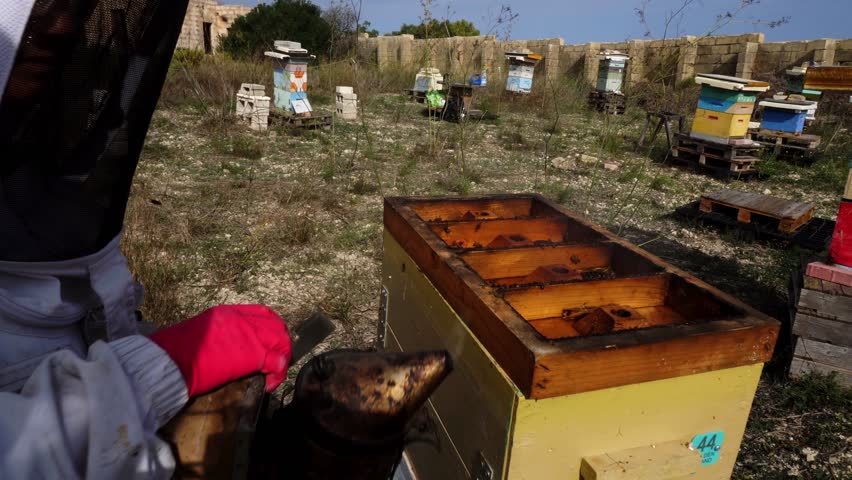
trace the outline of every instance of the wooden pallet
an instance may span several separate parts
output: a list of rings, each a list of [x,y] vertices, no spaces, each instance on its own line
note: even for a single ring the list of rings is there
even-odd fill
[[[671,157],[678,162],[690,164],[700,168],[714,171],[718,174],[737,177],[748,176],[757,173],[755,168],[760,159],[754,156],[762,147],[761,145],[741,145],[723,144],[691,137],[685,134],[676,134],[674,138],[674,145],[671,150]]]
[[[593,109],[608,114],[613,114],[615,115],[624,114],[626,109],[626,97],[622,94],[611,92],[607,92],[591,91],[589,97],[589,106]]]
[[[748,135],[749,138],[768,148],[772,148],[773,152],[780,158],[803,159],[812,159],[816,155],[817,149],[821,141],[821,136],[810,134],[801,134],[797,135],[792,133],[762,129],[750,129]]]
[[[768,226],[761,222],[746,223],[740,222],[734,216],[718,212],[703,212],[699,207],[700,201],[695,201],[686,204],[676,209],[676,214],[682,217],[723,227],[730,227],[746,231],[753,235],[756,240],[774,240],[797,245],[817,252],[826,250],[830,242],[835,225],[834,221],[817,217],[813,218],[794,232],[790,233],[780,231],[773,226]]]
[[[270,123],[274,124],[287,126],[292,128],[309,129],[316,129],[320,128],[325,129],[330,128],[332,124],[332,116],[328,115],[315,115],[306,117],[274,111],[270,113]]]
[[[759,144],[745,145],[725,144],[692,137],[685,133],[679,133],[674,136],[675,142],[675,147],[681,151],[698,153],[706,157],[727,160],[742,158],[750,158],[759,153],[763,146]]]
[[[790,369],[790,374],[795,377],[810,371],[835,374],[836,380],[843,385],[852,386],[852,297],[847,287],[804,274],[803,288],[799,292],[797,310],[792,328],[793,334],[798,336]]]
[[[700,199],[699,209],[704,213],[734,211],[738,222],[747,223],[754,221],[763,221],[771,225],[777,224],[777,228],[780,232],[792,233],[812,219],[815,208],[813,204],[788,200],[772,196],[734,190],[721,189],[717,191],[703,194]]]

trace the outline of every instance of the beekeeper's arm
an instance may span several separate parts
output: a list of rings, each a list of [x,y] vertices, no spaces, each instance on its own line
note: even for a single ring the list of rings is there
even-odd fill
[[[269,308],[257,305],[215,307],[198,316],[155,333],[150,340],[141,336],[129,336],[109,343],[97,342],[91,346],[86,360],[67,350],[58,351],[41,362],[20,393],[0,393],[0,478],[94,479],[131,478],[169,478],[174,467],[169,447],[155,436],[155,431],[176,414],[189,397],[210,391],[231,381],[256,372],[267,373],[267,390],[271,391],[284,380],[290,359],[290,340],[285,323]]]
[[[69,350],[58,351],[43,361],[28,380],[20,393],[0,393],[0,478],[91,479],[131,478],[168,478],[174,467],[169,447],[155,436],[156,430],[173,417],[187,401],[187,389],[178,367],[161,348],[142,336],[130,336],[109,343],[97,342],[90,347],[87,359],[82,359]]]

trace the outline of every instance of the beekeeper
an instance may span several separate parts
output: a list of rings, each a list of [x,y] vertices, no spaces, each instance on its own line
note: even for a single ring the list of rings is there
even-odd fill
[[[265,306],[219,306],[146,338],[137,333],[141,287],[134,283],[119,245],[129,189],[143,142],[179,34],[187,4],[185,0],[1,0],[0,5],[0,281],[0,479],[169,478],[175,466],[171,451],[155,434],[192,397],[254,372],[266,372],[268,390],[284,380],[290,356],[290,342],[284,322]]]

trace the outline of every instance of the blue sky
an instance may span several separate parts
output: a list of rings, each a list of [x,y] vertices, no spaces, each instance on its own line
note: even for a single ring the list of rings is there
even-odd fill
[[[633,10],[642,4],[643,0],[526,0],[522,1],[500,0],[434,0],[431,9],[435,18],[471,19],[482,32],[492,29],[501,4],[509,5],[518,16],[512,25],[511,38],[528,39],[562,37],[567,44],[584,43],[590,41],[616,41],[643,37],[644,31]],[[763,0],[743,11],[738,20],[744,23],[731,23],[718,33],[733,34],[755,31],[765,32],[767,41],[827,38],[852,38],[852,0]],[[420,0],[363,0],[362,19],[367,20],[382,33],[390,33],[404,23],[419,23],[422,9]],[[678,26],[671,25],[669,37],[678,34],[702,35],[713,25],[716,15],[736,8],[742,0],[694,0]],[[682,4],[684,0],[646,0],[647,4],[647,18],[655,38],[662,36],[665,15]],[[792,17],[789,23],[773,29],[748,22],[773,20],[783,16]],[[233,3],[254,5],[260,2],[254,0],[219,0],[222,4]],[[313,0],[320,6],[327,6],[332,0]]]

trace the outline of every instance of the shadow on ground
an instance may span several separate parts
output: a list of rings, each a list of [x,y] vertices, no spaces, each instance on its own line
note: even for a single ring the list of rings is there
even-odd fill
[[[790,329],[788,298],[770,285],[760,281],[752,270],[741,265],[734,260],[707,254],[697,249],[689,247],[669,238],[660,237],[659,233],[644,230],[634,227],[625,227],[622,231],[622,236],[664,260],[692,274],[726,293],[730,294],[758,310],[780,321],[781,329],[771,363],[767,367],[767,371],[774,375],[782,375],[785,365],[789,364],[789,360],[792,350],[792,335]]]

